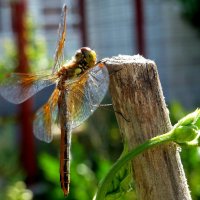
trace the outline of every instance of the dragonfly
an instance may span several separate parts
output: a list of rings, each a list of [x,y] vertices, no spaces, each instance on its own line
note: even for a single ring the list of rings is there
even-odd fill
[[[68,61],[64,61],[64,50],[67,27],[66,23],[67,19],[67,7],[65,3],[62,10],[61,19],[58,30],[58,38],[56,52],[55,50],[54,62],[51,73],[32,74],[18,73],[13,73],[0,83],[0,92],[1,96],[10,102],[15,104],[19,104],[25,101],[41,90],[49,86],[54,84],[55,88],[47,102],[35,113],[33,123],[33,133],[38,139],[48,143],[52,141],[53,137],[52,126],[56,121],[59,124],[61,132],[60,147],[60,183],[65,196],[67,196],[69,192],[70,176],[70,157],[71,135],[73,129],[85,121],[100,105],[107,91],[109,82],[109,75],[105,65],[101,62],[97,62],[96,52],[88,47],[83,47],[76,51],[75,55]]]

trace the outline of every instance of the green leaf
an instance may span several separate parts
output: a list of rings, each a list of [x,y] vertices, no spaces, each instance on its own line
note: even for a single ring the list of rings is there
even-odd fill
[[[108,200],[113,200],[120,199],[128,192],[133,191],[133,180],[131,162],[128,162],[128,164],[123,166],[115,175],[112,181],[109,186],[108,185],[107,191],[105,194],[105,199]],[[126,144],[124,145],[124,149],[120,157],[121,158],[126,154],[128,153],[128,148]]]
[[[41,153],[39,156],[39,165],[42,170],[43,171],[46,178],[53,183],[57,184],[59,183],[58,179],[59,181],[59,164],[58,160],[46,153]]]

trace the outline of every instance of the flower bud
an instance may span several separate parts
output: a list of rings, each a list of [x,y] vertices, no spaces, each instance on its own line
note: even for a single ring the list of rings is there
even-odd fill
[[[200,109],[196,109],[195,111],[187,115],[180,120],[178,122],[173,128],[171,133],[172,135],[172,140],[177,143],[181,144],[194,145],[198,145],[200,138]]]
[[[199,131],[200,129],[200,116],[199,116],[195,123],[193,124],[198,127]]]
[[[178,126],[185,126],[193,124],[197,123],[198,128],[200,128],[200,109],[196,109],[195,111],[187,115],[180,120],[179,121],[175,126],[177,125]]]
[[[172,134],[173,141],[179,144],[187,143],[192,141],[196,140],[199,134],[198,132],[198,128],[196,126],[192,125],[188,126],[180,126],[174,129],[173,133]]]

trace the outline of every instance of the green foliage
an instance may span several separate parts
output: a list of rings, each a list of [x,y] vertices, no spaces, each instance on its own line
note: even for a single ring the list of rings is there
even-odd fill
[[[28,38],[27,44],[26,51],[28,58],[30,67],[30,71],[35,73],[39,73],[44,70],[50,69],[50,64],[47,58],[47,50],[45,41],[44,37],[38,34],[36,34],[36,28],[37,28],[33,22],[30,17],[27,17],[26,25],[27,29],[27,40]]]
[[[18,64],[17,60],[17,56],[16,49],[12,41],[8,39],[6,39],[3,44],[4,53],[3,58],[4,59],[0,59],[0,80],[3,79],[4,75],[12,72]]]
[[[16,136],[13,135],[14,130],[16,125],[12,119],[8,118],[0,118],[0,137],[1,135],[0,144],[0,149],[1,147],[0,154],[0,173],[2,178],[2,176],[8,179],[12,177],[12,180],[16,181],[19,178],[13,179],[16,177],[22,177],[23,174],[21,170],[20,171],[19,158],[19,152],[16,150],[19,148],[16,148],[17,143],[16,142]]]
[[[1,183],[0,192],[0,199],[4,199],[5,195],[6,189],[8,186],[13,184],[17,181],[24,179],[24,174],[22,169],[21,168],[19,160],[19,153],[17,150],[17,145],[16,140],[13,134],[16,124],[15,124],[13,119],[7,118],[0,118],[0,178],[2,185]]]
[[[182,161],[184,166],[184,169],[186,173],[192,197],[193,200],[199,200],[200,198],[200,175],[199,171],[200,161],[200,149],[198,148],[183,148],[181,152]]]
[[[115,200],[119,199],[128,200],[132,200],[136,199],[136,196],[134,188],[133,177],[131,163],[130,161],[128,164],[123,166],[119,171],[120,172],[116,173],[110,185],[108,186],[107,191],[105,195],[105,200]],[[128,148],[126,144],[122,153],[121,158],[128,152]]]
[[[29,67],[30,72],[38,73],[46,69],[50,69],[50,64],[47,58],[47,52],[45,40],[41,35],[37,34],[36,33],[36,28],[34,24],[30,19],[31,18],[27,17],[26,25],[27,31],[27,37],[26,54],[28,59]],[[11,39],[7,38],[3,43],[3,48],[4,52],[2,56],[3,59],[0,59],[0,80],[7,74],[12,72],[16,70],[18,66],[18,61],[17,56],[18,58],[17,48],[15,44]]]
[[[40,153],[39,158],[39,166],[41,169],[43,173],[43,177],[42,184],[45,185],[45,191],[42,192],[46,193],[49,199],[63,199],[63,195],[62,191],[60,187],[59,180],[59,160],[54,157],[48,154],[44,153]]]
[[[172,102],[171,102],[169,106],[169,109],[170,113],[169,111],[171,123],[174,125],[175,123],[184,116],[185,116],[187,112],[186,111],[180,103],[176,101]]]
[[[180,1],[182,5],[182,9],[183,15],[188,22],[200,31],[200,2],[199,0],[178,0]]]
[[[6,200],[32,200],[33,195],[31,191],[27,189],[25,183],[20,181],[18,183],[17,181],[14,185],[8,186],[8,187],[6,191]]]

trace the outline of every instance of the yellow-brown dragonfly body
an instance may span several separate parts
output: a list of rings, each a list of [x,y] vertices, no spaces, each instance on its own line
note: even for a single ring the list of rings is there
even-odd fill
[[[37,138],[46,142],[51,142],[53,138],[51,127],[52,123],[58,120],[61,131],[60,154],[60,178],[61,186],[65,195],[69,194],[70,172],[70,157],[71,133],[72,129],[78,126],[90,116],[98,107],[106,93],[109,82],[107,68],[101,63],[97,65],[96,58],[96,52],[87,47],[83,47],[77,51],[74,57],[69,61],[65,63],[63,61],[63,51],[66,34],[66,16],[67,8],[64,4],[62,19],[59,29],[59,38],[54,59],[55,61],[51,75],[42,74],[38,75],[29,74],[13,73],[2,82],[0,84],[0,93],[4,98],[13,103],[18,104],[23,102],[44,88],[56,83],[56,87],[46,104],[36,112],[33,123],[34,133]]]

